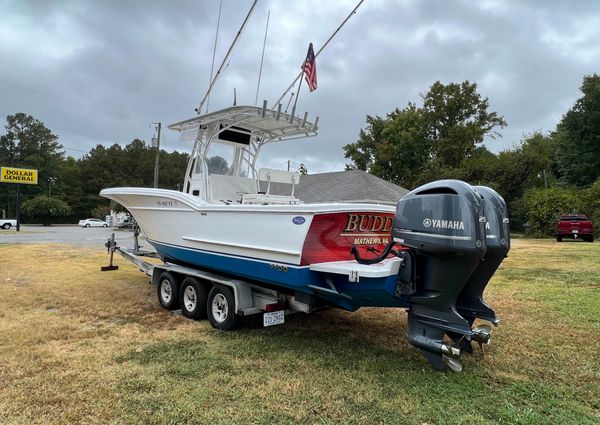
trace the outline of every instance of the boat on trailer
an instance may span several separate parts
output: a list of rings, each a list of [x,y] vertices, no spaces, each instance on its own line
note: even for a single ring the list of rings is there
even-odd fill
[[[129,210],[166,266],[157,268],[164,275],[154,274],[160,303],[170,309],[180,304],[185,314],[194,318],[207,314],[212,326],[227,329],[237,322],[231,318],[244,313],[265,311],[254,307],[246,310],[227,305],[227,301],[239,302],[241,284],[278,294],[276,303],[282,311],[298,310],[308,312],[327,306],[353,311],[365,306],[408,308],[408,340],[420,350],[436,369],[462,370],[459,358],[462,351],[472,351],[471,341],[487,344],[490,339],[490,327],[486,325],[473,326],[476,318],[499,324],[495,313],[483,300],[483,290],[509,250],[508,222],[505,203],[494,190],[454,180],[434,182],[414,190],[398,201],[397,206],[352,203],[305,203],[293,195],[301,177],[300,173],[257,167],[257,161],[263,145],[313,137],[318,132],[318,117],[314,122],[282,112],[282,106],[270,110],[264,102],[263,107],[235,106],[198,116],[173,124],[169,128],[180,132],[182,139],[194,141],[181,191],[130,187],[103,189],[100,194],[119,203]],[[212,295],[211,285],[233,287],[232,294]],[[276,195],[270,192],[274,185],[289,187],[289,195]],[[191,296],[194,300],[192,311],[185,311]],[[193,285],[184,283],[191,277],[197,279]]]

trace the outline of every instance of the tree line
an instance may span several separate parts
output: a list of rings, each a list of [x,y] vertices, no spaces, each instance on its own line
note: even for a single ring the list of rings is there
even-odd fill
[[[490,186],[499,192],[508,203],[512,229],[539,236],[553,234],[554,222],[561,213],[583,213],[593,216],[597,230],[600,226],[600,75],[595,74],[582,78],[581,96],[569,110],[565,112],[553,131],[546,134],[537,131],[525,136],[517,145],[495,154],[484,146],[484,140],[500,137],[499,131],[508,124],[502,116],[489,110],[489,101],[478,93],[476,84],[468,82],[443,84],[436,81],[421,98],[419,105],[412,102],[402,109],[397,108],[385,116],[366,116],[366,126],[360,131],[358,140],[345,146],[345,157],[350,159],[347,169],[361,169],[409,189],[436,179],[460,179],[473,184]]]
[[[99,144],[79,159],[66,155],[56,135],[39,120],[23,112],[8,116],[4,135],[0,136],[0,165],[38,169],[38,185],[21,185],[21,193],[23,218],[25,222],[45,223],[74,222],[87,217],[103,218],[110,210],[108,200],[99,196],[100,190],[107,187],[126,186],[139,186],[152,187],[156,150],[139,139],[135,139],[124,147],[118,144],[107,147]],[[175,151],[170,153],[161,149],[159,164],[159,188],[178,189],[182,182],[187,163],[188,154]],[[12,184],[0,184],[0,211],[5,210],[8,218],[14,216],[16,187]]]

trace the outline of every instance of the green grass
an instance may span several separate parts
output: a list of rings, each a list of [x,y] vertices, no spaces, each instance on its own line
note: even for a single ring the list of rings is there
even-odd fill
[[[122,262],[119,272],[98,273],[98,265],[107,261],[102,254],[64,246],[52,251],[40,246],[0,246],[0,255],[10,258],[11,269],[0,271],[0,343],[0,423],[42,423],[227,424],[231,423],[458,424],[600,424],[600,244],[570,243],[522,239],[515,242],[511,252],[485,293],[502,320],[484,354],[478,351],[464,358],[463,373],[435,372],[406,340],[406,313],[392,309],[365,309],[353,314],[335,310],[287,317],[285,326],[261,329],[250,324],[235,332],[214,331],[206,322],[193,322],[158,309],[154,289],[142,274]],[[27,264],[26,258],[36,258],[36,270],[18,267]]]

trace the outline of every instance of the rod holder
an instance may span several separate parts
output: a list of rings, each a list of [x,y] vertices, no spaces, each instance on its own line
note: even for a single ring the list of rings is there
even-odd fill
[[[264,118],[266,117],[267,105],[267,100],[264,100],[263,103],[263,107],[261,113],[261,117]]]

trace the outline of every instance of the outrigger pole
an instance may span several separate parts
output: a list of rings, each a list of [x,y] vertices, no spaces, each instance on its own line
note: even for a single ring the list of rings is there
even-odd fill
[[[357,10],[365,0],[360,0],[356,6],[334,32],[318,51],[315,55],[315,60],[319,55],[329,43],[341,29]],[[303,76],[304,70],[302,69],[301,71],[286,90],[284,92],[277,101],[273,104],[273,108],[281,102],[285,96],[294,86],[298,80]]]
[[[264,58],[265,51],[267,38],[268,30],[270,15],[270,11],[269,9],[266,23],[265,32],[262,51],[260,66],[258,79],[257,86],[255,101],[255,106],[257,106],[258,98],[260,87],[262,73]]]
[[[232,52],[234,47],[237,42],[253,11],[258,1],[259,0],[254,0],[254,1],[239,30],[236,36],[230,46],[228,51],[223,60],[216,74],[211,82],[207,91],[203,99],[198,108],[196,108],[196,112],[200,115],[203,106],[209,96],[212,89],[219,77]]]
[[[209,84],[212,82],[214,69],[214,65],[216,53],[217,44],[220,24],[222,7],[222,2],[224,1],[220,1],[218,16],[217,27],[216,29],[214,45],[212,58],[211,71],[209,82]],[[206,111],[208,114],[209,103],[209,99],[207,96],[206,105]]]

